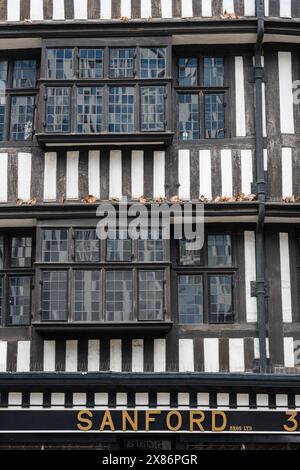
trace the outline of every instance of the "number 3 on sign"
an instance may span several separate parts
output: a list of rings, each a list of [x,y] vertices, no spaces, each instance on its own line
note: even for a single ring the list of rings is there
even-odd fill
[[[288,424],[283,425],[284,430],[288,432],[293,432],[297,431],[298,427],[298,422],[297,420],[298,412],[292,411],[288,411],[287,410],[286,415],[290,417],[287,420]]]

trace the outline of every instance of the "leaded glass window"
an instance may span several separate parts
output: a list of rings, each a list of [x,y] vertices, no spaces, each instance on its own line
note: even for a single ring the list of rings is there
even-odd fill
[[[163,131],[165,127],[165,87],[161,86],[154,86],[150,87],[141,87],[141,131]]]
[[[37,64],[36,60],[18,60],[14,62],[13,79],[13,88],[33,88],[36,86],[37,72]]]
[[[6,99],[7,74],[8,68],[8,63],[5,61],[0,61],[0,141],[4,140],[5,120],[5,112],[7,100]]]
[[[50,79],[59,79],[57,80],[72,79],[74,76],[74,57],[73,59],[74,52],[72,48],[61,48],[57,49],[47,49],[47,78]]]
[[[208,279],[209,283],[209,323],[229,323],[233,322],[233,304],[232,287],[233,289],[232,276],[230,275],[209,275]]]
[[[139,262],[160,262],[165,259],[165,255],[164,242],[162,238],[162,231],[159,229],[152,229],[148,234],[148,238],[139,238],[137,241],[137,258]]]
[[[70,120],[71,122],[70,113],[70,101],[71,93],[70,88],[64,87],[48,87],[47,90],[47,132],[70,132]]]
[[[204,57],[204,87],[224,87],[224,67],[223,58],[213,57]]]
[[[196,324],[203,323],[203,283],[201,275],[196,275],[189,274],[185,275],[178,275],[178,303],[179,319],[179,323],[184,324]]]
[[[26,325],[30,324],[31,308],[31,278],[23,276],[24,277],[10,277],[9,282],[9,317],[8,321],[9,325]]]
[[[164,298],[164,271],[139,271],[139,320],[152,321],[163,320]]]
[[[196,86],[197,84],[197,58],[180,58],[178,61],[178,70],[179,82],[179,86]]]
[[[224,125],[224,94],[215,94],[209,95],[205,94],[205,138],[224,138],[225,134]]]
[[[141,71],[141,78],[165,78],[166,74],[166,48],[141,48],[140,51],[141,61],[140,65]]]
[[[84,48],[79,50],[79,77],[84,79],[99,78],[103,78],[103,49],[88,49]]]
[[[131,271],[106,271],[106,285],[105,289],[106,295],[106,299],[105,303],[106,307],[106,321],[133,321],[133,275]]]
[[[181,239],[183,240],[179,240],[179,264],[184,265],[199,265],[202,263],[201,250],[197,250],[193,249],[192,250],[194,243],[187,240]]]
[[[73,305],[74,309],[73,313],[74,317],[74,321],[88,321],[92,322],[99,321],[100,317],[100,271],[75,271],[74,276],[74,289],[73,296],[74,294]]]
[[[68,275],[66,271],[51,271],[47,272],[43,272],[42,277],[42,321],[67,321],[67,295],[68,291],[67,286]]]
[[[109,72],[110,78],[116,78],[120,79],[127,78],[133,78],[135,75],[135,48],[111,48],[110,53]]]
[[[179,129],[179,136],[180,140],[191,140],[200,138],[200,124],[199,101],[199,96],[196,94],[178,94],[178,107],[179,117],[178,121]]]
[[[134,132],[135,128],[134,115],[135,100],[134,99],[134,87],[109,87],[109,132]]]
[[[11,115],[10,136],[11,140],[31,140],[33,132],[33,126],[34,110],[35,100],[34,96],[12,96],[11,103]]]
[[[132,261],[132,243],[131,239],[127,237],[127,231],[123,231],[119,230],[116,233],[110,230],[109,235],[106,241],[106,260],[110,262],[117,262]]]
[[[231,236],[224,234],[216,234],[214,235],[208,235],[208,265],[213,267],[222,266],[231,266],[232,264]]]
[[[80,229],[75,231],[75,261],[80,262],[96,262],[100,261],[100,241],[96,234],[96,230],[90,229],[91,230],[85,229]]]
[[[42,246],[42,261],[45,262],[59,263],[63,263],[68,261],[68,229],[47,229],[43,231]]]
[[[98,133],[102,131],[103,113],[103,91],[102,87],[79,87],[77,90],[77,131],[81,133]]]
[[[11,243],[11,267],[31,267],[32,263],[32,237],[13,237]]]

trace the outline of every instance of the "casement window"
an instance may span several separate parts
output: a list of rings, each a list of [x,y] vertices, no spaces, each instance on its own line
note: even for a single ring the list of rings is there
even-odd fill
[[[8,60],[0,60],[0,141],[31,141],[33,136],[34,128],[34,119],[36,102],[37,64],[37,60],[33,59],[15,60],[10,59]]]
[[[31,309],[32,291],[34,272],[32,268],[33,263],[34,243],[32,235],[28,233],[16,234],[4,233],[0,235],[0,326],[16,326],[29,325],[31,321]]]
[[[74,47],[72,48],[46,48],[44,61],[46,69],[41,92],[43,96],[44,108],[43,131],[50,133],[68,133],[87,134],[153,132],[164,132],[171,126],[166,111],[168,95],[171,90],[170,78],[167,77],[167,47],[124,47],[82,48]],[[1,106],[0,108],[0,133],[1,131]]]
[[[178,117],[178,140],[217,139],[224,138],[226,133],[225,126],[225,117],[226,95],[227,88],[225,85],[224,58],[220,57],[180,57],[178,60],[178,82],[177,95]]]
[[[115,322],[164,321],[166,313],[167,279],[169,279],[168,242],[161,239],[161,230],[155,230],[155,240],[134,240],[126,238],[127,234],[121,230],[117,232],[117,238],[113,238],[113,233],[109,232],[109,239],[101,241],[97,236],[95,228],[47,228],[39,229],[39,238],[41,243],[39,268],[41,281],[40,296],[41,313],[39,322]]]
[[[181,240],[178,245],[177,273],[178,295],[178,305],[179,323],[185,324],[214,323],[232,323],[234,320],[234,308],[233,293],[235,270],[233,265],[232,248],[232,236],[228,234],[217,233],[207,235],[204,247],[200,250],[191,250],[190,242]]]

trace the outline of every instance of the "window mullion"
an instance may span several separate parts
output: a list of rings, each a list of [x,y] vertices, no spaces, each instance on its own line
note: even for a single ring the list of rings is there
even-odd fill
[[[133,321],[139,321],[138,300],[139,296],[138,279],[138,272],[139,272],[135,267],[133,270]]]

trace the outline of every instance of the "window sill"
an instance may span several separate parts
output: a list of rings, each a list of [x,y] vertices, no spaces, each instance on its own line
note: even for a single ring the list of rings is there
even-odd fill
[[[122,335],[131,334],[136,332],[147,334],[151,332],[168,333],[171,329],[174,323],[170,321],[141,321],[139,322],[105,322],[100,323],[86,322],[75,323],[55,322],[34,322],[32,325],[37,333],[44,335],[52,333],[69,333],[73,334],[76,333],[80,335],[85,333],[102,334],[106,335],[109,332],[114,334],[117,333]]]
[[[129,146],[134,145],[155,145],[167,147],[172,143],[174,134],[170,132],[137,132],[135,133],[97,133],[93,134],[63,133],[40,133],[36,134],[36,137],[38,144],[46,147],[65,146],[65,147],[77,145],[83,146],[86,145],[116,145],[120,144]]]

